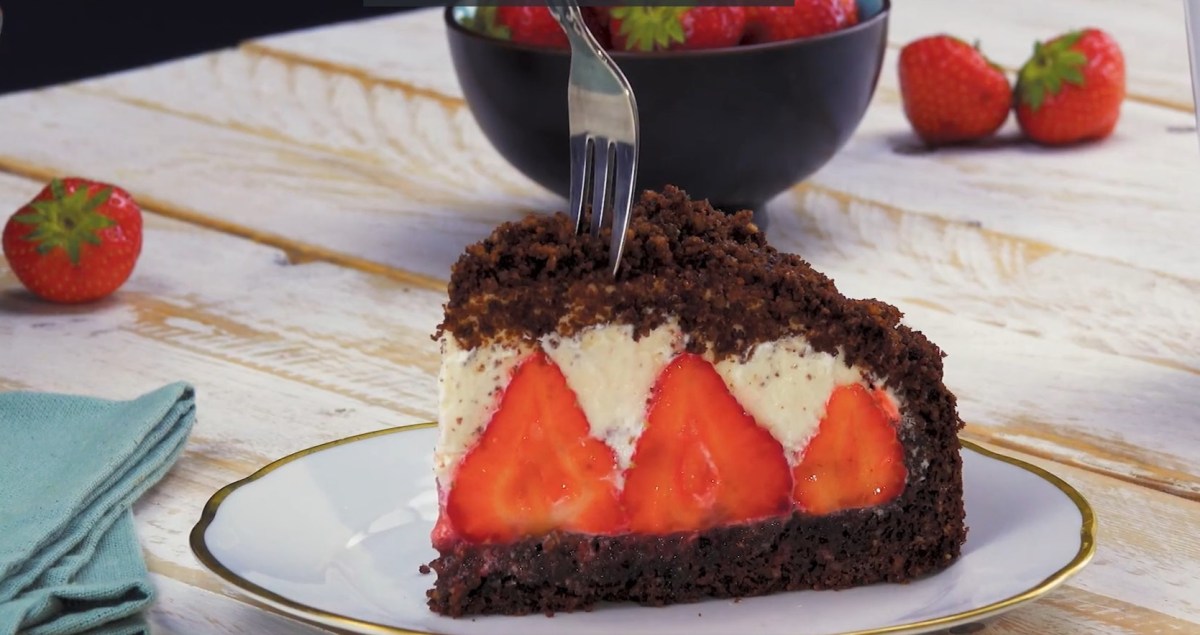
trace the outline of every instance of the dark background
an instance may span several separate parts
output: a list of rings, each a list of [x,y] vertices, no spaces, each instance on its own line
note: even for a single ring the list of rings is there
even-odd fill
[[[393,13],[403,10],[396,8],[368,8],[359,0],[0,0],[4,23],[0,31],[0,93],[54,84],[234,45],[249,38],[296,29]]]

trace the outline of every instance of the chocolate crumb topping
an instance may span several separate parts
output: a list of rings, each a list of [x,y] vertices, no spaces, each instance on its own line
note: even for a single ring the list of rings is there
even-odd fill
[[[815,270],[798,255],[781,252],[769,245],[747,210],[731,215],[713,209],[706,201],[693,201],[679,188],[668,186],[661,192],[646,191],[634,205],[620,271],[614,280],[607,267],[609,231],[597,236],[573,234],[566,214],[534,215],[498,226],[488,238],[470,246],[453,267],[444,319],[433,338],[450,333],[466,349],[497,341],[535,340],[554,332],[567,338],[588,327],[606,324],[631,325],[638,339],[674,317],[687,335],[690,352],[712,354],[715,359],[747,355],[756,344],[802,334],[816,350],[845,356],[846,363],[863,367],[905,397],[953,413],[954,399],[942,384],[942,352],[921,334],[901,324],[900,310],[875,299],[854,300],[840,294],[832,280]]]

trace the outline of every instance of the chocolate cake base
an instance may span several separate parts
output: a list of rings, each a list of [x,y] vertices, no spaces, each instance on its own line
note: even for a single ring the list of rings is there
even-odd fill
[[[906,582],[944,569],[957,559],[966,534],[958,452],[953,451],[920,471],[926,478],[910,485],[898,499],[882,507],[845,511],[819,518],[795,513],[791,516],[691,533],[662,536],[628,535],[605,537],[556,532],[542,537],[504,545],[458,544],[446,549],[428,566],[438,574],[434,588],[427,592],[429,608],[443,615],[554,613],[589,609],[601,602],[634,602],[646,605],[664,605],[713,598],[746,597],[785,591],[839,589],[881,582]],[[918,463],[930,455],[918,451],[908,458]]]
[[[445,615],[548,613],[589,609],[600,602],[634,602],[646,605],[664,605],[710,598],[747,597],[783,591],[845,588],[880,582],[904,582],[945,568],[959,555],[959,541],[943,534],[927,538],[896,533],[871,510],[823,519],[794,515],[790,518],[711,530],[696,534],[661,537],[636,536],[598,537],[559,533],[510,545],[459,545],[430,564],[438,574],[437,587],[428,592],[430,608]]]

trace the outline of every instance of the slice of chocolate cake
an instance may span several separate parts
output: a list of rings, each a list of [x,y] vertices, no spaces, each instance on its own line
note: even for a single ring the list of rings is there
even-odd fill
[[[470,246],[454,267],[445,318],[436,335],[442,345],[438,441],[435,459],[441,513],[431,540],[440,555],[429,565],[438,575],[427,601],[433,611],[451,616],[584,610],[600,602],[635,602],[652,605],[808,589],[834,589],[881,582],[902,582],[941,570],[957,559],[965,534],[956,401],[942,382],[942,353],[921,334],[900,323],[900,311],[877,300],[850,300],[799,257],[770,248],[748,213],[728,216],[669,187],[663,193],[646,193],[635,206],[620,273],[614,280],[606,266],[608,237],[575,236],[564,215],[536,216],[500,226],[483,242]]]

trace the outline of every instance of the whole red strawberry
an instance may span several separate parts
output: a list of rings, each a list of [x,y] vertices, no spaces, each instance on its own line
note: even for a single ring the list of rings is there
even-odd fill
[[[1033,56],[1024,65],[1019,72],[1015,98],[1018,123],[1026,135],[1036,142],[1049,145],[1061,145],[1107,137],[1115,128],[1126,89],[1124,56],[1118,44],[1109,34],[1097,29],[1086,29],[1061,35],[1047,43],[1036,43]]]
[[[857,0],[840,0],[846,16],[846,24],[843,28],[857,24],[859,21],[859,15],[858,11]]]
[[[618,50],[653,51],[718,48],[737,45],[742,40],[746,23],[746,9],[738,6],[653,7],[622,6],[612,8],[608,25],[613,47]]]
[[[569,48],[569,42],[563,29],[545,5],[537,6],[512,6],[504,5],[495,8],[494,28],[507,34],[507,38],[514,42],[538,46],[560,48]]]
[[[111,294],[128,279],[140,254],[142,243],[142,218],[140,210],[128,193],[118,187],[77,178],[54,180],[8,220],[3,232],[3,251],[14,274],[29,291],[47,300],[63,303],[89,302]]]
[[[857,6],[855,0],[795,0],[793,6],[759,6],[747,8],[746,43],[757,43],[796,39],[815,36],[839,30],[858,23]]]
[[[946,35],[934,35],[917,40],[905,46],[901,52],[898,67],[901,95],[906,116],[917,135],[928,145],[950,144],[977,140],[995,133],[1007,119],[1011,104],[1011,87],[1007,77],[976,48],[959,39]]]

